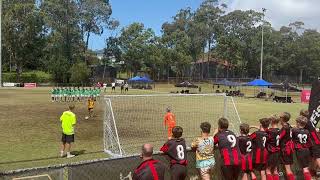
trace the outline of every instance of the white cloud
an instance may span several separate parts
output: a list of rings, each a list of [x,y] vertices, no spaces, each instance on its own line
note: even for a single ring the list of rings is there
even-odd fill
[[[262,7],[267,9],[266,15],[266,19],[277,29],[284,25],[288,25],[289,23],[297,21],[303,21],[306,28],[310,28],[320,30],[320,13],[319,9],[320,5],[320,0],[224,0],[228,5],[230,10],[234,10],[238,9],[243,10],[247,10],[252,9],[257,11],[261,11]]]

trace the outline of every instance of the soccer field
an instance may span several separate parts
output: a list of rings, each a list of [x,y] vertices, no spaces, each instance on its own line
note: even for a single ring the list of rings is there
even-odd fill
[[[66,163],[97,158],[107,157],[108,155],[102,152],[103,148],[103,119],[104,105],[103,101],[98,101],[94,112],[95,118],[88,120],[84,120],[87,110],[85,102],[77,103],[75,112],[78,117],[78,123],[76,127],[76,142],[73,147],[74,153],[80,154],[73,159],[64,159],[58,158],[61,133],[59,119],[60,115],[67,107],[67,103],[52,103],[50,100],[50,88],[38,88],[34,89],[0,89],[0,129],[0,170],[6,170],[20,168]],[[161,125],[166,102],[156,101],[155,103],[159,110],[153,114],[147,113],[148,105],[140,105],[134,107],[136,114],[143,119],[128,119],[127,124],[125,121],[119,122],[118,128],[119,132],[128,135],[123,139],[119,138],[122,144],[135,144],[134,148],[140,148],[141,143],[148,140],[149,137],[154,135],[160,141],[165,141],[166,132]],[[234,98],[242,122],[247,122],[251,124],[257,124],[257,119],[284,111],[290,112],[294,118],[298,115],[298,111],[308,106],[300,103],[289,104],[273,103],[273,102],[249,98]],[[176,89],[171,85],[157,85],[155,90],[130,90],[130,94],[152,94],[167,93]],[[194,116],[199,116],[196,112],[207,112],[197,106],[200,102],[194,101],[194,105],[186,104],[184,115],[191,111]],[[193,126],[188,128],[193,128],[193,132],[186,132],[185,136],[191,136],[194,132],[196,136],[199,134],[198,125],[185,121],[180,122],[181,126]],[[148,127],[155,126],[154,129],[148,129],[149,133],[139,131],[141,127],[146,120],[149,124]],[[203,85],[203,92],[207,93],[211,90],[209,85]],[[155,119],[159,118],[158,122],[148,122],[147,120],[151,118]],[[204,119],[197,120],[200,122],[208,119],[210,115],[203,115]],[[120,117],[124,113],[118,113]],[[295,123],[292,118],[291,123]],[[211,118],[215,120],[216,116]],[[214,106],[209,104],[208,106]],[[177,116],[180,116],[178,112]]]

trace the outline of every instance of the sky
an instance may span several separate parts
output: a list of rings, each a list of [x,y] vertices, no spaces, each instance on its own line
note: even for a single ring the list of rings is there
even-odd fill
[[[111,17],[120,21],[120,29],[129,25],[134,22],[142,22],[146,28],[152,28],[158,36],[161,34],[161,27],[164,22],[173,20],[172,18],[180,9],[189,7],[195,11],[201,4],[202,0],[110,0],[113,12]],[[266,19],[277,29],[284,25],[287,25],[292,22],[298,21],[302,21],[305,23],[305,27],[320,30],[320,11],[318,10],[320,6],[320,0],[222,0],[220,1],[228,5],[228,11],[232,11],[237,9],[244,10],[252,9],[260,12],[262,8],[267,8]],[[105,46],[105,39],[109,36],[110,32],[106,31],[100,36],[92,35],[89,44],[89,48],[95,50],[103,49]]]

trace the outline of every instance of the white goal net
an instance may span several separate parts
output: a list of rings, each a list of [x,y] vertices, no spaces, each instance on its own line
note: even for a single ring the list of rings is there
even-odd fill
[[[232,97],[227,96],[223,94],[160,94],[158,95],[123,95],[105,96],[106,103],[104,121],[104,151],[113,155],[119,155],[119,156],[135,154],[139,153],[141,149],[141,145],[145,143],[152,143],[156,152],[167,139],[167,131],[164,127],[163,122],[167,107],[170,107],[176,117],[177,125],[184,129],[183,136],[186,140],[189,146],[192,140],[196,137],[200,135],[200,123],[206,121],[211,123],[212,127],[212,134],[217,125],[218,118],[224,117],[228,119],[230,123],[229,128],[238,134],[239,125],[241,121]]]

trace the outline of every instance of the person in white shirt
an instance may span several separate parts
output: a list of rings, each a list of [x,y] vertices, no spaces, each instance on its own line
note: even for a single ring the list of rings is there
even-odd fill
[[[112,91],[116,91],[115,90],[116,83],[114,81],[112,84]]]

